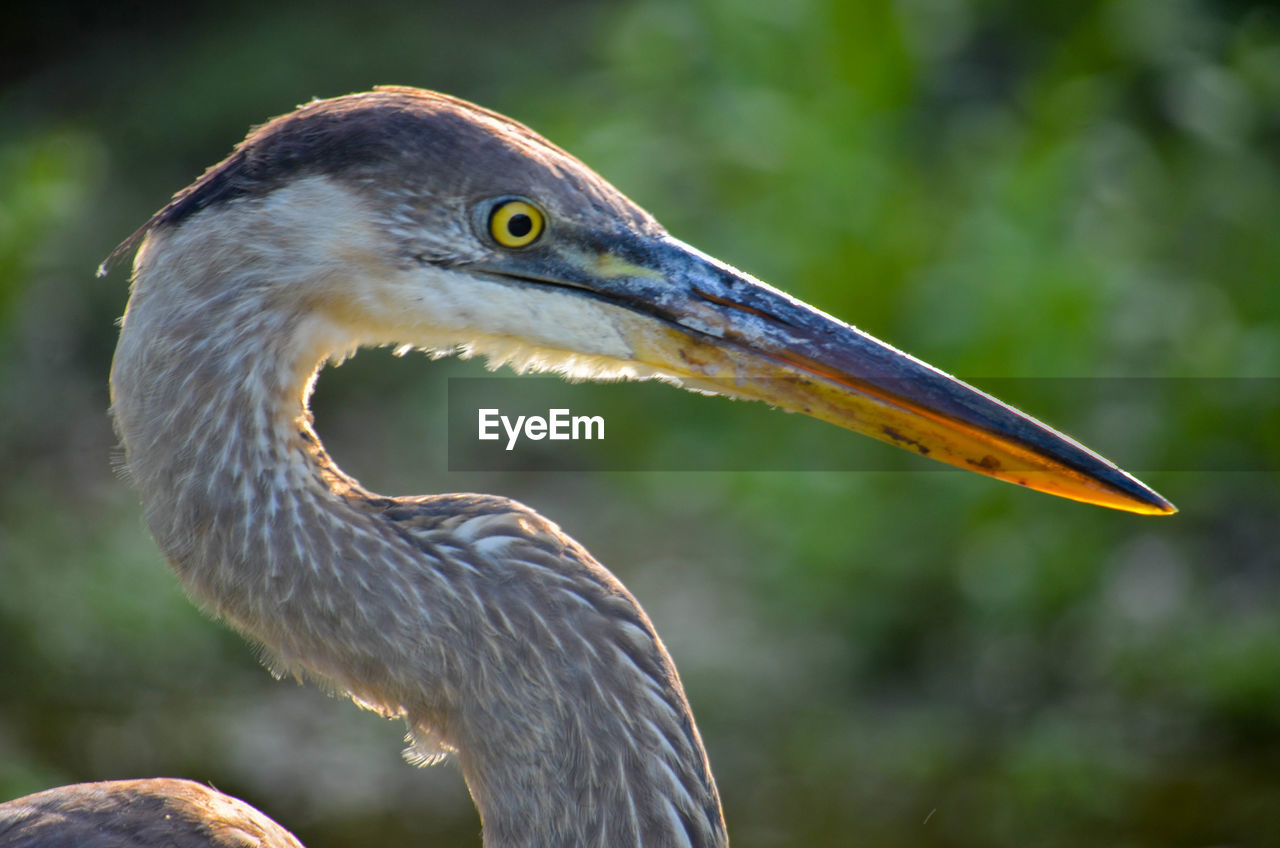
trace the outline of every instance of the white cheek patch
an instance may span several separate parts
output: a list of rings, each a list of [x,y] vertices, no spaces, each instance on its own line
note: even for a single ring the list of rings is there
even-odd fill
[[[214,241],[220,244],[255,244],[257,253],[244,261],[245,285],[279,304],[294,300],[301,316],[291,366],[308,367],[325,359],[340,361],[361,346],[397,345],[399,350],[418,349],[436,355],[486,356],[492,369],[506,364],[518,371],[554,372],[576,380],[672,378],[655,367],[635,362],[636,346],[645,346],[648,321],[625,308],[550,285],[469,274],[465,269],[423,265],[407,268],[398,263],[398,249],[386,228],[378,225],[366,202],[339,182],[311,176],[275,192],[258,203],[255,215],[212,216],[211,224],[228,228]],[[263,268],[274,269],[270,279],[260,279]]]
[[[363,322],[369,334],[361,339],[362,345],[397,344],[399,353],[416,348],[435,355],[487,356],[490,368],[508,365],[518,372],[554,372],[575,380],[641,379],[665,376],[658,370],[632,361],[636,353],[630,337],[643,322],[626,309],[548,285],[531,282],[504,282],[455,270],[426,266],[388,275],[377,282],[374,290],[350,303],[367,312]]]
[[[565,349],[587,355],[628,358],[634,353],[617,326],[617,307],[561,289],[536,283],[500,282],[455,271],[425,269],[422,276],[424,305],[432,317],[431,322],[443,329],[468,330],[476,335],[512,337],[534,346]]]

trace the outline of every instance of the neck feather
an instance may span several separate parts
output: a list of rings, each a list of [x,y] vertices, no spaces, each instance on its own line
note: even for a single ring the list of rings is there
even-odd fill
[[[187,590],[198,602],[268,649],[276,673],[313,676],[383,714],[406,718],[419,760],[455,750],[483,818],[486,846],[726,845],[718,797],[676,670],[645,614],[616,579],[554,525],[517,503],[491,496],[459,495],[391,499],[372,496],[331,462],[312,429],[306,402],[318,366],[361,342],[327,320],[288,306],[245,262],[220,278],[188,279],[194,247],[162,231],[143,247],[112,373],[113,411],[150,528]]]

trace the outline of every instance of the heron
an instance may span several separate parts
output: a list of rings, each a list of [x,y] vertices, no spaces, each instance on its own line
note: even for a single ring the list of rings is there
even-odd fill
[[[942,372],[674,238],[649,214],[576,159],[515,120],[444,94],[403,87],[384,88],[310,103],[253,129],[231,154],[181,191],[112,254],[135,252],[131,290],[111,371],[112,413],[147,525],[192,600],[262,647],[273,673],[312,680],[408,726],[409,758],[419,764],[455,756],[478,811],[485,846],[725,846],[728,840],[718,791],[675,664],[639,603],[617,579],[555,524],[515,500],[480,493],[388,498],[368,491],[332,461],[316,434],[308,404],[319,370],[367,345],[486,357],[491,365],[589,380],[661,379],[695,391],[769,402],[969,470],[1068,498],[1142,514],[1171,514],[1170,501],[1077,442]],[[182,781],[91,784],[43,793],[4,806],[10,840],[60,832],[73,817],[131,822],[175,805],[189,814],[262,815]],[[294,844],[263,816],[261,844]]]

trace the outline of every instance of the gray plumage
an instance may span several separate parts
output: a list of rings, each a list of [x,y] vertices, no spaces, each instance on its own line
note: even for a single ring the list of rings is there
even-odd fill
[[[311,105],[254,131],[236,151],[156,216],[146,230],[112,375],[114,415],[154,535],[194,599],[266,647],[275,673],[309,677],[409,726],[417,760],[456,752],[483,819],[486,846],[725,844],[719,800],[676,670],[643,610],[619,582],[556,526],[519,503],[483,494],[391,499],[373,496],[331,462],[312,429],[304,401],[322,359],[346,347],[310,338],[313,301],[278,274],[281,268],[307,266],[306,278],[336,272],[307,247],[328,232],[302,233],[296,219],[282,220],[270,203],[289,185],[312,178],[325,200],[343,194],[379,215],[376,238],[392,266],[415,263],[423,245],[408,243],[424,231],[454,238],[474,196],[536,192],[543,203],[645,228],[653,221],[583,166],[516,123],[444,96],[393,89]],[[360,224],[353,212],[334,225]]]
[[[303,848],[300,842],[289,832],[248,804],[189,780],[156,778],[79,784],[32,794],[0,805],[0,844],[10,848],[211,848]]]
[[[144,225],[114,255],[137,248],[131,294],[112,370],[113,413],[148,525],[191,598],[263,646],[275,673],[308,678],[407,724],[417,762],[455,753],[479,811],[487,848],[576,846],[706,848],[728,844],[717,790],[675,666],[639,604],[609,572],[553,524],[521,504],[491,495],[376,496],[338,468],[317,439],[306,403],[320,367],[365,345],[392,344],[591,379],[663,377],[691,388],[769,402],[854,429],[939,460],[1067,497],[1146,513],[1167,514],[1174,507],[1103,458],[988,396],[670,237],[655,220],[581,163],[519,123],[459,100],[413,89],[390,88],[310,104],[262,126]],[[110,818],[126,795],[135,810],[166,810],[200,793],[188,783],[69,787],[1,807],[27,845],[50,845],[69,808]],[[224,844],[193,824],[172,845]],[[99,848],[128,836],[117,827]]]

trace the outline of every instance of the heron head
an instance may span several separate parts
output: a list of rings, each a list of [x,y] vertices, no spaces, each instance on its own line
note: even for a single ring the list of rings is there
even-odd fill
[[[392,344],[486,356],[521,370],[556,371],[576,378],[659,377],[699,390],[764,401],[822,419],[953,465],[1072,499],[1150,515],[1174,512],[1168,501],[1100,456],[976,389],[673,238],[653,218],[579,161],[517,122],[459,100],[415,89],[383,88],[368,93],[315,102],[255,129],[233,153],[180,193],[122,248],[147,234],[166,243],[165,261],[220,261],[244,269],[245,288],[333,329],[340,342],[325,344],[338,352],[363,344]],[[137,262],[159,261],[144,244]]]

